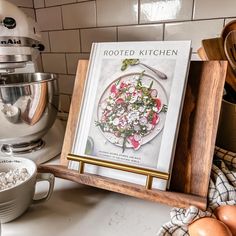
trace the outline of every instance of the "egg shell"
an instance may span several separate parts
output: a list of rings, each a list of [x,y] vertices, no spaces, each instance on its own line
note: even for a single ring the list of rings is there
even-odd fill
[[[232,236],[232,234],[226,225],[220,221],[214,218],[210,217],[205,217],[197,220],[190,224],[188,229],[189,231],[189,235],[192,236]]]
[[[236,205],[225,205],[217,208],[214,212],[217,218],[218,219],[226,225],[227,225],[230,230],[231,231],[233,236],[236,236]]]

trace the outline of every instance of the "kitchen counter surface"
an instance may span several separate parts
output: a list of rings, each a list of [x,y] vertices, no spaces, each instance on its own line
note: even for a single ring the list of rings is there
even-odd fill
[[[47,202],[35,204],[30,207],[25,214],[12,222],[2,225],[2,236],[40,236],[65,235],[105,236],[119,236],[123,235],[132,236],[149,236],[156,235],[161,225],[169,220],[169,214],[171,207],[156,203],[142,200],[127,196],[77,184],[63,179],[56,178],[54,190],[52,197]],[[47,189],[47,182],[38,183],[36,190],[37,194],[41,195],[45,193]]]

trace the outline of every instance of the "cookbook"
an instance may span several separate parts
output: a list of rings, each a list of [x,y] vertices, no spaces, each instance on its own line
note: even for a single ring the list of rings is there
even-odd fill
[[[147,42],[119,42],[93,43],[86,78],[85,87],[72,150],[72,154],[124,164],[160,171],[170,175],[173,162],[175,149],[188,75],[189,60],[191,49],[191,41],[151,41]],[[85,172],[142,185],[145,185],[146,177],[138,174],[86,164]],[[164,190],[168,187],[169,180],[154,178],[152,188]],[[79,162],[70,161],[67,168],[79,170]]]

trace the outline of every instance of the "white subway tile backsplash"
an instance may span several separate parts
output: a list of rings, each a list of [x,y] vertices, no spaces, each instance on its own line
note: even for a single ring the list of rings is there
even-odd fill
[[[55,31],[49,32],[49,34],[51,49],[52,52],[79,52],[80,50],[80,40],[79,31],[77,30],[65,30],[63,31]]]
[[[45,3],[46,7],[60,5],[72,3],[74,3],[77,1],[75,0],[45,0]]]
[[[71,103],[70,97],[71,96],[67,95],[61,94],[63,95],[60,95],[59,110],[59,111],[64,112],[69,112],[70,106],[70,101]]]
[[[157,0],[140,0],[140,23],[148,23],[164,21],[174,21],[191,20],[192,14],[193,0],[173,0],[169,1]]]
[[[224,25],[231,21],[236,19],[236,0],[171,0],[8,0],[19,6],[29,16],[34,16],[34,10],[39,27],[42,31],[42,42],[45,46],[45,50],[42,54],[42,61],[39,61],[39,70],[43,70],[49,72],[59,73],[60,96],[60,109],[64,112],[69,112],[70,96],[72,93],[77,66],[80,59],[88,59],[91,46],[93,42],[122,41],[141,41],[164,40],[192,40],[193,53],[190,60],[200,60],[196,50],[201,46],[201,41],[206,38],[218,37],[220,35]]]
[[[146,25],[128,26],[124,26],[118,27],[118,41],[148,41],[163,40],[163,25],[159,24],[153,25],[155,24],[151,25]]]
[[[165,29],[164,38],[166,40],[192,40],[192,44],[193,52],[196,52],[197,50],[201,45],[201,41],[202,39],[218,37],[219,36],[222,29],[224,23],[224,19],[220,19],[216,20],[196,21],[185,22],[179,23],[170,23],[165,25]]]
[[[61,11],[61,7],[52,7],[48,8],[36,9],[36,18],[40,28],[42,31],[53,30],[58,30],[62,29],[62,22]]]
[[[230,17],[235,17],[236,15],[236,10],[235,12],[236,6],[236,1],[234,0],[223,0],[225,1],[219,0],[195,0],[194,7],[194,13],[193,18],[196,19],[207,19],[211,18]]]
[[[38,56],[36,60],[36,72],[42,72],[43,70],[42,61],[42,57]]]
[[[54,54],[43,53],[42,56],[42,61],[44,72],[58,73],[65,74],[67,73],[66,65],[65,54],[58,54],[52,53]]]
[[[191,56],[191,61],[202,61],[202,60],[197,53],[192,53]]]
[[[33,8],[33,0],[7,0],[10,2],[18,6],[24,7],[28,7]]]
[[[47,32],[41,32],[41,41],[45,48],[43,52],[50,52],[50,46],[49,37],[49,33]]]
[[[70,94],[70,96],[73,92],[74,83],[75,77],[74,75],[63,75],[59,74],[59,79],[58,77],[59,85],[59,89],[60,93],[65,94]]]
[[[62,8],[63,24],[65,29],[81,28],[94,27],[96,26],[96,8],[95,1],[91,1],[87,2],[84,2],[75,4],[63,5]]]
[[[119,0],[114,1],[108,0],[98,0],[96,1],[97,5],[97,27],[104,26],[123,25],[134,24],[138,24],[138,0]]]
[[[236,21],[236,18],[227,18],[229,19],[225,19],[225,25],[232,21]]]
[[[66,54],[66,58],[67,64],[68,74],[76,74],[78,63],[79,60],[82,59],[89,59],[89,53],[85,54],[86,53],[80,54],[82,53],[78,54],[76,53],[72,53],[70,54]]]
[[[44,0],[34,0],[34,8],[36,9],[37,8],[41,8],[45,7],[45,3]]]
[[[110,27],[108,28],[103,28],[85,29],[81,30],[81,38],[82,52],[90,52],[92,43],[95,42],[112,42],[117,41],[116,38],[117,40],[116,28],[114,27]]]

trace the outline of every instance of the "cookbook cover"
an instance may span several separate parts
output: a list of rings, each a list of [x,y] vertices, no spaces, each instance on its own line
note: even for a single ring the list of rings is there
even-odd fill
[[[137,166],[170,173],[172,165],[182,108],[187,78],[191,43],[187,41],[157,41],[153,42],[131,42],[97,43],[93,44],[81,110],[72,151],[73,154]],[[85,172],[91,173],[144,185],[146,176],[90,165],[85,165]],[[168,181],[154,178],[153,188],[166,189]],[[68,164],[70,169],[79,169],[79,163],[72,161]]]

